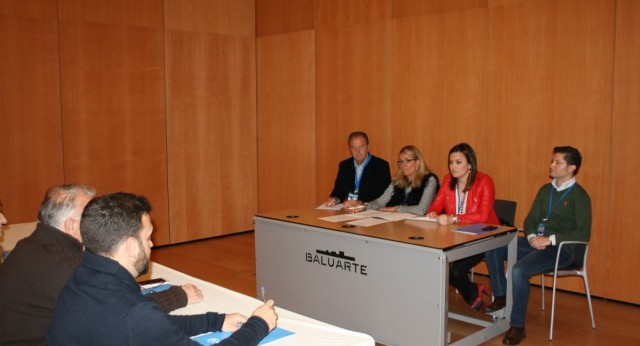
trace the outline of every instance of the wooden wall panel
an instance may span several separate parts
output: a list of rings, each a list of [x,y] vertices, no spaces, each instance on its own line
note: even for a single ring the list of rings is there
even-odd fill
[[[638,248],[640,237],[634,220],[640,207],[639,191],[632,177],[640,168],[640,158],[637,153],[640,146],[640,137],[636,134],[640,124],[640,46],[637,41],[640,34],[640,2],[631,0],[619,0],[617,4],[615,70],[612,155],[609,162],[611,169],[611,182],[607,187],[611,189],[610,216],[607,220],[607,226],[599,231],[608,233],[608,248],[600,253],[602,266],[608,273],[606,289],[606,296],[619,300],[640,304],[640,281],[638,277],[637,265],[640,261],[640,252]]]
[[[310,30],[314,28],[315,10],[315,0],[256,0],[256,36],[263,36],[300,31]]]
[[[57,16],[57,0],[4,0],[0,2],[0,16],[5,17],[19,17],[30,18],[49,19],[54,20]]]
[[[488,4],[489,0],[393,0],[393,18],[401,18],[405,17],[418,16],[456,11],[461,11],[480,8],[486,8]]]
[[[2,141],[0,152],[0,198],[4,204],[5,213],[10,223],[18,223],[36,220],[39,205],[47,188],[52,185],[63,183],[63,168],[61,134],[61,118],[59,92],[58,30],[56,16],[55,1],[1,1],[0,6],[0,137]]]
[[[169,186],[171,221],[171,242],[174,243],[253,229],[252,217],[257,211],[256,131],[255,38],[169,30],[166,34],[167,128],[169,171]]]
[[[63,21],[80,22],[99,23],[113,25],[136,26],[159,28],[163,28],[163,0],[138,0],[134,1],[126,0],[59,0],[59,19]]]
[[[570,145],[579,148],[583,155],[583,166],[577,178],[590,194],[593,206],[593,225],[591,259],[589,265],[593,294],[603,296],[606,283],[606,273],[603,267],[596,264],[605,257],[608,212],[610,168],[608,156],[611,151],[611,125],[614,3],[609,1],[526,1],[513,5],[492,8],[490,23],[491,37],[489,111],[490,119],[487,125],[494,135],[490,137],[489,163],[492,167],[497,190],[506,192],[504,197],[518,201],[517,225],[521,225],[540,186],[548,181],[548,166],[553,146]],[[583,291],[580,279],[563,279],[562,288]]]
[[[173,30],[179,30],[244,36],[255,37],[255,7],[254,0],[165,0],[165,28]]]
[[[486,172],[487,168],[486,153],[487,136],[492,136],[486,126],[487,110],[487,78],[488,10],[475,10],[451,12],[427,16],[405,18],[394,21],[393,40],[394,44],[393,67],[392,143],[394,156],[403,145],[414,144],[421,149],[430,168],[442,179],[448,172],[448,152],[453,145],[462,142],[467,142],[474,147],[479,163],[479,169]]]
[[[316,0],[316,29],[335,27],[342,27],[366,23],[377,22],[383,20],[391,19],[391,0],[352,0],[348,1],[338,0]]]
[[[66,182],[80,182],[95,186],[99,194],[120,191],[142,194],[148,197],[154,208],[152,218],[155,226],[153,240],[156,245],[166,244],[169,240],[168,211],[164,92],[163,43],[162,29],[155,29],[140,27],[85,23],[77,18],[72,22],[60,22],[60,58],[62,87],[63,137]],[[78,14],[89,12],[77,10]]]
[[[304,31],[295,33],[262,37],[257,39],[258,141],[258,212],[264,212],[294,208],[312,208],[316,206],[315,185],[316,177],[315,104],[314,31]]]
[[[347,138],[350,132],[360,130],[367,132],[373,154],[388,160],[393,157],[391,145],[391,21],[380,21],[370,24],[351,27],[316,30],[316,119],[317,177],[316,192],[317,202],[324,202],[331,192],[336,175],[339,161],[351,156],[347,144]]]

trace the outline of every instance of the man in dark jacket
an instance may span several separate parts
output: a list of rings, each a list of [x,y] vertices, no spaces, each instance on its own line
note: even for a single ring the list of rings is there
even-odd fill
[[[363,132],[352,132],[348,138],[348,147],[353,158],[346,159],[340,162],[337,176],[335,180],[334,188],[325,204],[331,206],[340,203],[344,203],[343,207],[349,207],[354,201],[369,202],[379,197],[389,185],[391,181],[390,168],[388,162],[369,153],[369,142],[367,134]]]
[[[272,299],[257,308],[249,319],[239,314],[221,314],[210,312],[201,315],[181,316],[169,315],[160,310],[156,302],[140,293],[140,288],[135,278],[147,272],[152,244],[151,235],[153,228],[149,214],[151,207],[146,197],[125,193],[115,193],[96,198],[90,201],[84,209],[81,220],[81,232],[86,248],[81,265],[76,269],[61,293],[56,306],[52,323],[47,336],[47,344],[53,345],[199,345],[189,337],[212,331],[235,331],[230,337],[222,341],[219,345],[257,345],[276,325],[277,317]]]
[[[39,222],[34,232],[28,237],[20,241],[0,267],[0,345],[45,345],[45,338],[51,322],[55,305],[59,295],[71,275],[82,260],[83,246],[80,231],[80,219],[85,206],[96,192],[92,187],[76,184],[52,186],[46,193],[39,211]],[[176,286],[169,290],[152,294],[165,311],[170,311],[202,300],[202,294],[198,288],[190,284],[182,287]]]

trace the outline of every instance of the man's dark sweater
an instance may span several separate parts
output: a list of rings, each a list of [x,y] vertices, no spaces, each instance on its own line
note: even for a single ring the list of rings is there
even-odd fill
[[[78,267],[61,293],[54,314],[53,320],[47,338],[47,343],[52,346],[65,345],[200,345],[188,337],[211,331],[220,331],[226,315],[210,312],[202,315],[182,316],[169,315],[161,311],[153,300],[140,294],[139,286],[132,275],[115,260],[85,251],[82,264]],[[270,331],[267,323],[259,317],[250,317],[240,329],[218,345],[256,345]]]
[[[53,227],[39,223],[32,235],[20,241],[4,263],[0,267],[0,345],[44,345],[46,334],[49,328],[58,296],[74,271],[81,264],[83,248],[81,243],[71,236]],[[187,294],[178,286],[166,291],[157,293],[153,296],[167,312],[187,305]]]

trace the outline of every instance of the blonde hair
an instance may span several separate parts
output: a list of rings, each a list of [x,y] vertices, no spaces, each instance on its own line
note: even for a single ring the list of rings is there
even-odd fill
[[[392,184],[397,187],[402,188],[407,188],[410,184],[412,188],[418,188],[422,185],[422,181],[425,175],[429,174],[430,172],[428,168],[420,150],[416,147],[412,145],[407,145],[402,148],[399,153],[400,154],[404,153],[405,155],[409,156],[409,158],[418,160],[418,165],[416,173],[412,182],[403,173],[402,169],[398,168],[392,180]]]

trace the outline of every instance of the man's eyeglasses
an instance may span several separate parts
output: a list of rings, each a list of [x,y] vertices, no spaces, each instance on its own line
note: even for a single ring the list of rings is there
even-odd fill
[[[413,161],[417,160],[414,158],[412,159],[399,160],[398,159],[397,164],[400,166],[404,164],[406,164],[412,161]]]

